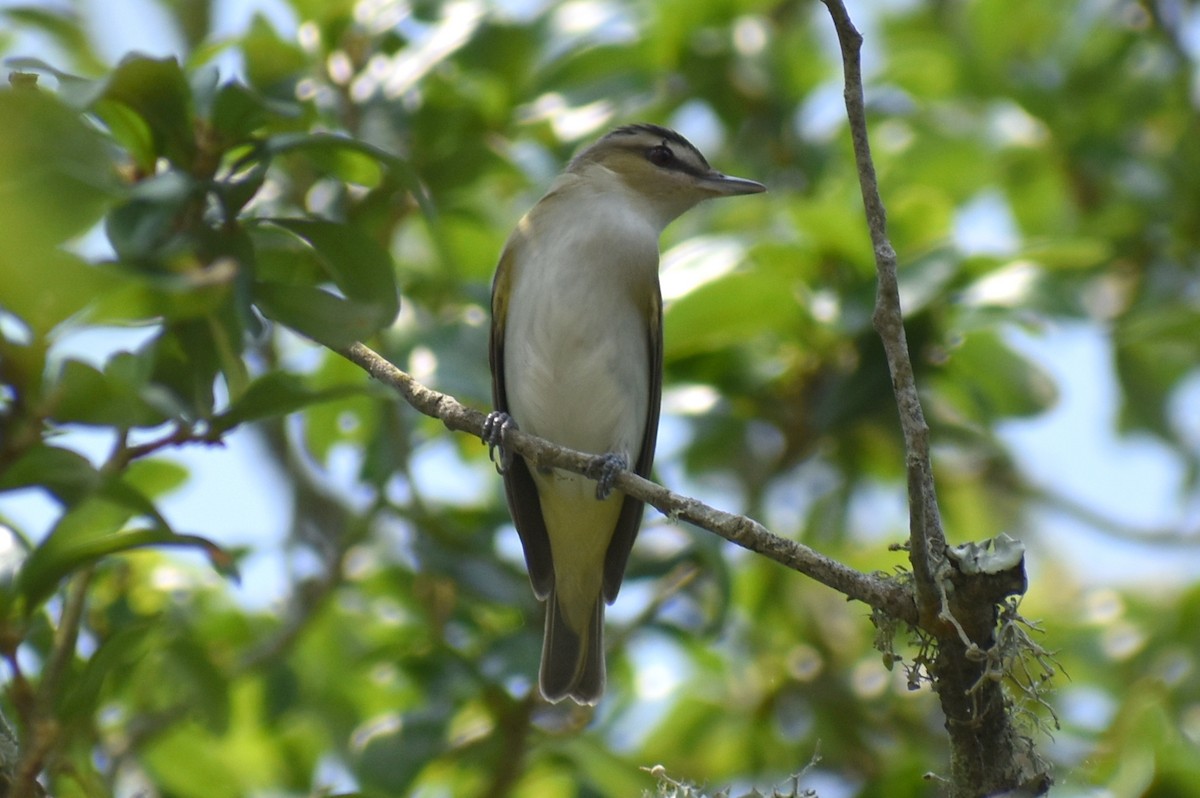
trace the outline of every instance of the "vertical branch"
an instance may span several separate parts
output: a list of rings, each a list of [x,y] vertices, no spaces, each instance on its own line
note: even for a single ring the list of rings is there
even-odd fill
[[[936,495],[929,453],[929,431],[920,402],[907,343],[898,291],[896,255],[886,233],[886,213],[879,191],[868,138],[860,58],[862,36],[855,28],[841,0],[823,0],[831,13],[839,40],[845,72],[844,96],[861,190],[876,263],[878,279],[873,324],[882,341],[890,371],[905,442],[910,513],[910,556],[916,580],[918,609],[924,622],[933,620],[941,609],[940,595],[936,583],[936,576],[946,545]]]
[[[905,442],[910,516],[910,557],[913,568],[919,626],[936,638],[937,653],[930,671],[945,716],[951,747],[949,793],[955,798],[1003,794],[1041,795],[1053,783],[1030,741],[1013,727],[1010,704],[996,675],[1003,673],[1003,667],[989,672],[988,659],[1003,661],[1006,652],[995,647],[996,605],[1007,596],[1024,592],[1023,560],[964,573],[948,555],[930,462],[928,427],[921,407],[908,350],[898,292],[896,254],[886,235],[886,213],[880,197],[868,139],[860,57],[862,38],[849,17],[842,0],[825,0],[838,35],[845,73],[844,94],[861,190],[876,262],[878,284],[873,322],[885,349]]]
[[[8,795],[12,798],[35,798],[46,794],[36,779],[59,741],[61,730],[55,707],[60,695],[63,680],[75,654],[88,593],[94,571],[89,567],[78,573],[70,585],[55,637],[52,654],[44,669],[33,706],[33,711],[21,748],[21,757],[16,766],[12,785]]]

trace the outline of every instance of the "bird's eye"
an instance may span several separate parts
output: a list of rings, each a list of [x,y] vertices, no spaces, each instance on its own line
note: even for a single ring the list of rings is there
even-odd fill
[[[670,148],[665,145],[659,145],[648,150],[646,158],[653,164],[660,167],[664,167],[673,162],[674,156]]]

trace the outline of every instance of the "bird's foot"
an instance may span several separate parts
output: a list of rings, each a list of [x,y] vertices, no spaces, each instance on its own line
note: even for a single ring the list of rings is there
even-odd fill
[[[510,468],[513,458],[511,451],[505,446],[505,436],[508,431],[518,429],[516,422],[508,413],[501,411],[492,411],[486,416],[483,427],[482,438],[483,443],[488,446],[489,459],[495,463],[498,472],[503,474]]]
[[[596,457],[592,464],[591,471],[597,481],[596,494],[596,499],[602,501],[608,498],[613,489],[615,480],[618,474],[628,468],[628,459],[623,455],[611,452]]]

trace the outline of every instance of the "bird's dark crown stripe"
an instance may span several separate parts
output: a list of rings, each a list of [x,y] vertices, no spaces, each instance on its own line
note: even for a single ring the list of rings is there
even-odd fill
[[[692,174],[702,174],[710,169],[708,162],[700,151],[689,141],[678,133],[668,128],[646,123],[621,126],[607,135],[612,137],[643,134],[649,134],[657,137],[667,143],[673,144],[688,150],[704,168],[698,170],[688,163],[683,161],[677,161],[679,170]]]

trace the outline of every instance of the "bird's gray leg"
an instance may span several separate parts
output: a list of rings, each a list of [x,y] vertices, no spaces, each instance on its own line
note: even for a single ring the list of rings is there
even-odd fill
[[[501,411],[492,411],[486,416],[483,427],[482,438],[483,443],[488,446],[489,459],[496,463],[497,471],[502,474],[508,470],[512,463],[513,455],[504,444],[505,433],[509,430],[514,430],[518,428],[516,422],[508,413]]]
[[[611,452],[599,456],[594,460],[591,469],[592,474],[597,481],[596,496],[597,500],[605,500],[611,494],[617,475],[628,468],[628,459],[623,455]]]

